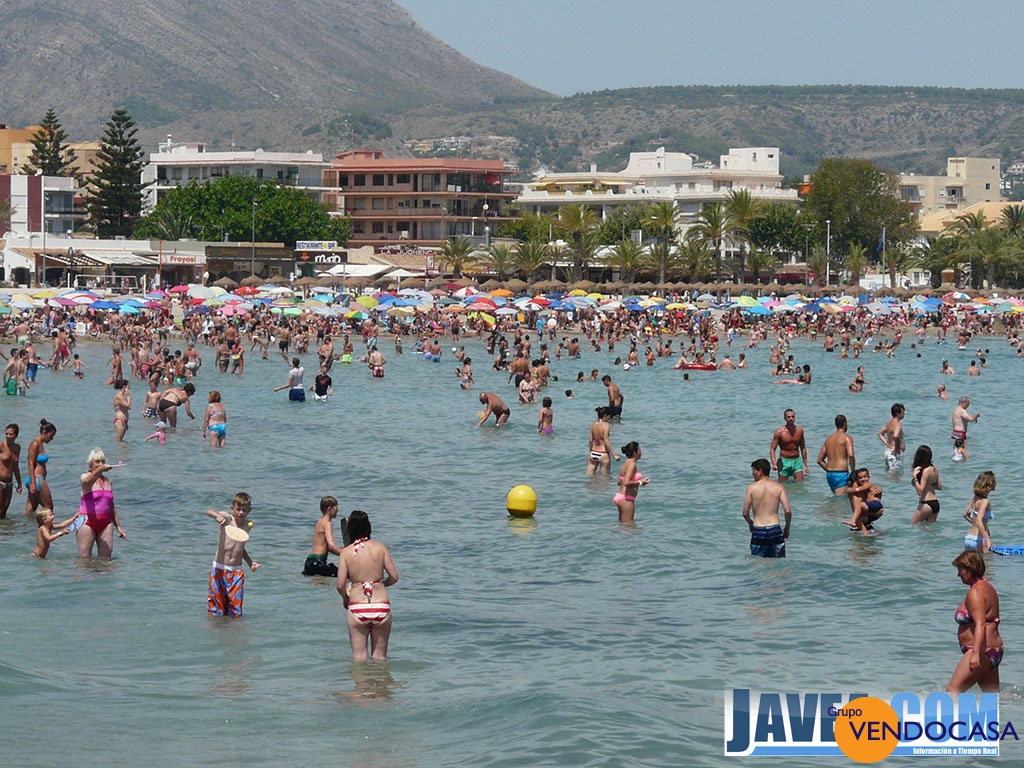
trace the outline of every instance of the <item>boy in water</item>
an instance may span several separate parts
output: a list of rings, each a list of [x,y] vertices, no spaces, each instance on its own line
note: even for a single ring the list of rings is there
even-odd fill
[[[873,484],[870,479],[869,470],[865,468],[858,468],[854,474],[854,478],[846,491],[849,497],[852,511],[851,519],[841,522],[850,527],[851,531],[859,531],[863,533],[870,533],[874,531],[872,523],[883,515],[883,507],[881,499],[883,491],[880,486]]]
[[[55,524],[53,511],[43,507],[36,512],[36,519],[38,527],[36,548],[30,555],[39,558],[45,558],[52,542],[61,537],[72,533],[67,528],[75,519],[78,514],[59,524]],[[60,533],[54,533],[57,529]]]
[[[338,570],[335,564],[326,562],[329,553],[340,555],[342,548],[336,545],[333,534],[333,521],[338,513],[338,500],[332,496],[323,496],[320,502],[321,519],[315,524],[311,553],[307,556],[302,574],[306,576],[319,575],[323,576],[336,577]]]
[[[241,566],[244,560],[254,572],[261,565],[252,559],[246,550],[245,543],[226,534],[229,528],[239,529],[247,535],[246,519],[251,510],[251,498],[247,493],[241,492],[233,496],[231,512],[208,510],[207,515],[216,520],[221,527],[216,555],[210,574],[208,597],[208,614],[215,616],[242,616],[244,588],[244,571]]]

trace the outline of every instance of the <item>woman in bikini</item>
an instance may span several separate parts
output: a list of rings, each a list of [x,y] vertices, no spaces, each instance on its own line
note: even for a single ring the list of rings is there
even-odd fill
[[[190,382],[181,387],[173,387],[168,389],[162,394],[157,406],[159,418],[165,422],[172,428],[176,428],[177,416],[177,407],[184,404],[187,415],[192,419],[196,418],[191,411],[189,398],[195,393],[195,386]]]
[[[26,481],[26,487],[28,492],[26,504],[26,514],[33,514],[39,506],[53,510],[53,504],[51,492],[46,479],[48,456],[45,452],[44,446],[52,440],[56,433],[56,427],[43,418],[40,423],[40,433],[29,445],[27,462],[28,466],[28,477]]]
[[[81,503],[78,514],[86,516],[86,522],[77,530],[77,544],[79,556],[84,558],[91,557],[94,545],[98,557],[108,557],[112,556],[113,540],[113,532],[115,528],[121,539],[126,539],[126,533],[119,523],[111,482],[104,473],[111,468],[107,463],[104,452],[97,447],[91,451],[87,459],[88,472],[81,474]]]
[[[955,613],[959,646],[963,654],[946,689],[947,693],[964,693],[977,683],[983,692],[997,692],[1001,689],[998,668],[1003,656],[1003,641],[999,632],[999,599],[995,588],[985,580],[986,564],[979,552],[965,551],[952,561],[962,582],[970,587],[967,594]]]
[[[942,485],[938,470],[932,463],[932,451],[928,445],[922,445],[916,450],[913,463],[912,485],[919,495],[918,505],[912,517],[911,523],[926,522],[936,522],[940,508],[940,504],[935,491],[942,490]]]
[[[399,576],[386,546],[370,539],[371,527],[368,516],[362,510],[354,510],[346,520],[346,532],[352,543],[343,549],[339,557],[337,589],[347,610],[347,621],[353,657],[357,661],[386,659],[391,626],[391,608],[386,588],[398,582]],[[369,642],[369,657],[366,651]]]
[[[642,452],[638,443],[634,441],[629,443],[621,448],[621,452],[626,458],[618,479],[619,489],[613,499],[619,514],[619,522],[633,522],[635,513],[635,502],[639,487],[649,484],[649,478],[643,477],[636,464],[642,456]]]
[[[130,391],[130,383],[124,379],[120,379],[114,382],[114,386],[117,391],[113,400],[114,412],[113,422],[115,429],[115,438],[117,442],[122,442],[128,429],[128,423],[131,406]]]
[[[597,420],[592,424],[590,431],[587,466],[586,471],[587,477],[596,474],[610,474],[611,456],[617,461],[621,458],[616,455],[611,445],[609,420],[611,416],[611,409],[607,406],[602,406],[595,409],[597,414]]]

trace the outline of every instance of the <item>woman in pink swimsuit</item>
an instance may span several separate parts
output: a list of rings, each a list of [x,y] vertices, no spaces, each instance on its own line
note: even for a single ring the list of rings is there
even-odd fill
[[[86,522],[77,530],[77,539],[78,553],[80,557],[91,557],[94,544],[98,557],[108,557],[112,555],[114,528],[122,539],[126,539],[126,533],[119,523],[111,483],[104,473],[111,468],[107,463],[104,452],[97,447],[91,451],[88,457],[89,471],[81,475],[81,488],[82,494],[79,515],[86,515]]]
[[[391,608],[386,588],[398,582],[399,576],[387,549],[382,543],[370,540],[371,526],[367,513],[355,509],[345,521],[345,530],[351,543],[343,549],[339,557],[337,589],[347,610],[347,622],[354,661],[368,660],[367,645],[369,641],[370,659],[386,660],[391,626]]]
[[[638,443],[634,441],[622,447],[621,452],[626,458],[618,478],[619,490],[612,499],[619,512],[619,522],[630,522],[634,521],[636,496],[640,487],[649,483],[649,478],[642,476],[637,466],[637,462],[642,456],[642,452]]]

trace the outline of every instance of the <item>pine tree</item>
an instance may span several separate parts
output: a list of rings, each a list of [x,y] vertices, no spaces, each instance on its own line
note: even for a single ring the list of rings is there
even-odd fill
[[[28,162],[23,165],[22,172],[31,175],[41,170],[44,176],[76,176],[73,166],[77,158],[73,150],[69,148],[66,142],[67,136],[53,109],[51,107],[46,113],[39,130],[34,133],[31,139],[33,149]]]
[[[142,193],[145,187],[141,180],[141,174],[144,164],[142,151],[135,137],[137,129],[127,110],[117,109],[108,122],[97,157],[95,174],[89,184],[91,194],[87,202],[90,223],[94,226],[97,236],[103,238],[118,236],[130,237],[136,221],[140,218],[142,206]]]

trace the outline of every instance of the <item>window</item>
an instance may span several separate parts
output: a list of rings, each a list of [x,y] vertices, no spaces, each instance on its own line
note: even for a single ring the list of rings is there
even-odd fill
[[[182,168],[177,167],[175,168],[171,168],[171,180],[182,180]]]
[[[361,197],[352,199],[352,209],[357,211],[361,211],[366,209],[366,199]]]
[[[372,234],[384,234],[384,222],[372,222]]]
[[[990,183],[986,183],[985,186],[985,190],[989,190],[991,189],[991,185]]]
[[[372,210],[385,210],[385,200],[382,198],[372,198]]]
[[[388,174],[387,177],[387,185],[389,186],[393,186],[394,184],[394,178],[393,174]]]
[[[361,221],[352,221],[352,230],[354,234],[365,234],[365,222]]]
[[[410,174],[406,173],[407,174],[397,174],[396,180],[398,185],[409,184],[411,181]]]
[[[354,186],[360,187],[366,185],[366,178],[365,174],[355,174],[354,177]]]
[[[384,174],[372,174],[372,186],[384,186],[384,178],[385,180]]]
[[[338,178],[338,187],[347,187],[349,184],[349,179],[348,174],[341,174]]]

